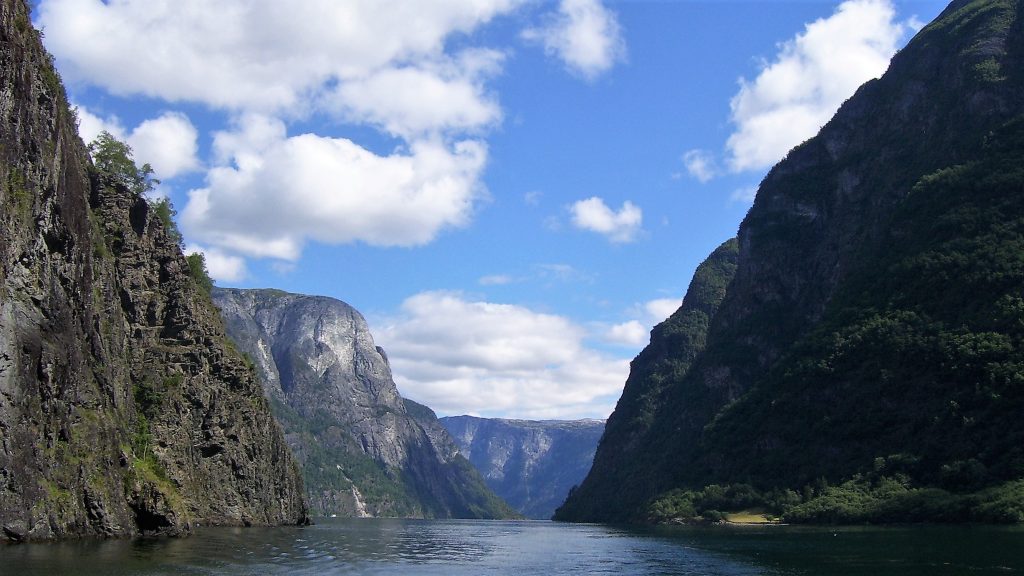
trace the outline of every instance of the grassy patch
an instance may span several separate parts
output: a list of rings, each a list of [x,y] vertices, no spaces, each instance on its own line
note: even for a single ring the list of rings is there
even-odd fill
[[[778,522],[778,518],[759,509],[746,510],[725,514],[725,520],[730,523],[745,524],[768,524]]]

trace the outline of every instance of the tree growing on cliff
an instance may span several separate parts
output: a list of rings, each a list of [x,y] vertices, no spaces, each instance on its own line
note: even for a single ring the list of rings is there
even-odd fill
[[[89,150],[95,167],[102,177],[110,180],[116,185],[122,186],[137,196],[141,196],[155,188],[161,182],[152,176],[154,171],[149,163],[145,163],[141,167],[137,166],[133,158],[132,149],[128,144],[117,139],[107,131],[103,131],[89,145]]]

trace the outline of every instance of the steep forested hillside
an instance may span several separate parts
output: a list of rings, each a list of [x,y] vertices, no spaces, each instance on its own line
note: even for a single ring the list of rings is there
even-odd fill
[[[1024,410],[1022,339],[1024,335],[1024,138],[1024,37],[1018,1],[955,1],[894,58],[886,75],[863,86],[815,137],[795,149],[767,175],[740,230],[736,273],[709,327],[706,347],[693,361],[689,347],[669,345],[685,367],[665,381],[650,374],[646,350],[634,364],[630,382],[639,390],[660,390],[661,402],[646,411],[621,403],[611,420],[645,418],[651,422],[627,450],[620,449],[622,435],[608,430],[592,473],[558,513],[562,519],[657,521],[715,516],[724,509],[759,507],[793,521],[881,521],[952,520],[1024,521],[1024,430],[1017,416]],[[666,347],[663,337],[653,333],[651,348]],[[628,469],[629,483],[607,470]]]

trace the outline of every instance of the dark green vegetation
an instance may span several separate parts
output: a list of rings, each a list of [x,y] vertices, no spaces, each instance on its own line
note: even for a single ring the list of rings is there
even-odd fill
[[[563,520],[678,521],[716,518],[719,512],[757,507],[792,522],[1024,522],[1024,351],[1024,31],[1018,1],[957,1],[895,57],[885,77],[862,86],[818,136],[793,150],[766,178],[740,231],[736,273],[708,327],[706,348],[694,357],[694,348],[654,333],[651,347],[639,356],[590,475],[558,513]],[[664,369],[666,355],[680,367],[674,372]],[[646,395],[659,402],[635,402]]]
[[[285,402],[275,400],[270,404],[273,412],[287,434],[288,440],[300,462],[304,480],[314,512],[319,515],[357,516],[374,514],[399,517],[423,516],[422,507],[418,505],[415,494],[400,479],[389,476],[386,468],[365,453],[352,436],[340,426],[338,420],[322,412],[305,418]],[[355,505],[356,497],[362,506]]]
[[[98,137],[88,146],[95,167],[98,172],[109,185],[121,187],[139,197],[154,189],[160,182],[152,176],[154,172],[151,166],[147,163],[140,167],[135,164],[131,148],[125,143],[116,139],[108,131],[102,131]]]
[[[136,167],[129,148],[105,134],[92,148],[95,164],[80,139],[60,81],[29,20],[25,1],[1,0],[0,5],[0,541],[75,537],[189,533],[193,524],[292,524],[307,521],[301,480],[252,370],[228,343],[219,316],[182,254],[170,205],[151,205],[142,196],[153,183],[150,169]]]

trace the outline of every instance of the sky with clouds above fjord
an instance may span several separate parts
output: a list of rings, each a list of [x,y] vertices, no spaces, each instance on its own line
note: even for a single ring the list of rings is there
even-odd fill
[[[303,0],[37,0],[32,15],[79,111],[80,133],[87,142],[105,129],[131,145],[139,162],[149,162],[162,182],[155,193],[172,199],[188,251],[202,251],[218,286],[269,287],[342,299],[367,315],[377,343],[386,349],[401,393],[446,415],[466,414],[521,418],[606,418],[620,395],[630,361],[647,343],[649,329],[677,308],[695,267],[719,244],[734,235],[764,174],[791,148],[813,135],[860,84],[883,73],[892,55],[946,6],[938,0]]]

